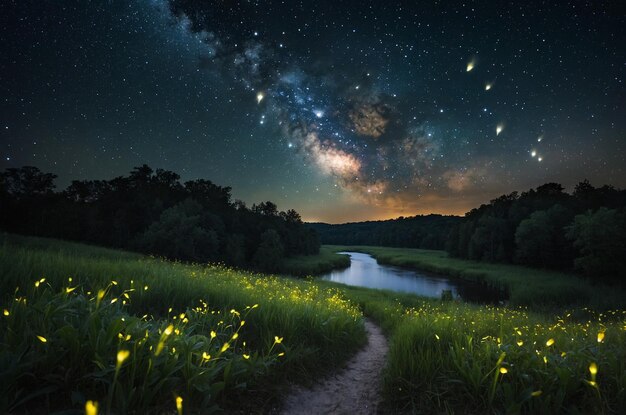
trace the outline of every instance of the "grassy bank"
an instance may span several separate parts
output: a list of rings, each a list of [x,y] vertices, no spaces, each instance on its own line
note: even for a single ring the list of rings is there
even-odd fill
[[[531,312],[524,308],[508,308],[424,299],[412,295],[343,286],[344,293],[363,308],[364,313],[381,325],[390,339],[390,348],[384,380],[385,403],[389,412],[478,414],[487,413],[532,413],[545,414],[568,413],[624,413],[626,406],[626,310],[596,313],[586,308],[576,308],[557,314]],[[328,282],[319,282],[324,287],[337,286]]]
[[[305,380],[339,364],[364,342],[364,333],[360,311],[343,297],[337,289],[322,289],[314,283],[235,271],[224,267],[181,264],[118,251],[53,240],[2,235],[0,241],[0,412],[18,413],[30,411],[81,410],[87,401],[98,402],[101,412],[173,412],[179,403],[187,410],[207,413],[223,408],[246,405],[247,411],[266,411],[273,395],[286,379]]]
[[[318,255],[296,256],[285,259],[281,267],[284,274],[298,276],[317,275],[329,272],[335,269],[345,268],[350,266],[350,258],[346,255],[338,255],[335,250],[328,247],[322,246]]]
[[[575,275],[511,265],[490,263],[451,258],[443,251],[399,248],[358,246],[324,246],[334,252],[343,251],[354,251],[367,253],[375,257],[379,263],[419,269],[480,282],[498,288],[508,289],[510,305],[562,307],[573,305],[589,305],[597,310],[615,309],[626,305],[626,290],[615,287],[599,286]]]

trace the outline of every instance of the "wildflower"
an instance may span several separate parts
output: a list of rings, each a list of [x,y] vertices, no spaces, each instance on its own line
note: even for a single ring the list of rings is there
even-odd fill
[[[178,415],[182,415],[183,411],[183,398],[177,395],[175,399]]]
[[[47,341],[48,340],[44,337],[39,335],[36,336],[42,343],[46,343]]]
[[[522,346],[524,342],[522,340],[518,340],[517,343],[517,344],[520,348]]]
[[[240,323],[240,327],[243,327],[245,324],[246,323],[245,320],[242,320]]]
[[[97,415],[98,411],[98,403],[90,400],[85,403],[85,415]]]
[[[250,358],[250,355],[246,354],[243,354],[243,358],[247,360]]]
[[[211,331],[210,334],[210,335],[212,339],[216,337],[217,335],[215,331]]]
[[[126,350],[119,350],[117,354],[117,365],[118,367],[121,366],[124,361],[129,357],[130,353],[130,351]]]
[[[438,340],[440,340],[440,337],[436,334],[435,333],[435,338]]]
[[[230,346],[229,342],[225,342],[220,351],[221,352],[223,352],[227,350]]]
[[[594,363],[592,362],[589,367],[589,371],[592,376],[592,378],[595,378],[596,375],[598,370],[596,363]]]
[[[203,352],[202,357],[203,361],[207,361],[211,359],[211,355],[205,352]]]
[[[552,338],[551,338],[546,342],[546,346],[550,347],[551,346],[555,343],[555,340]]]
[[[10,314],[9,310],[5,309],[3,311],[3,315],[5,316],[9,316]]]
[[[538,391],[533,391],[531,394],[532,397],[537,397],[541,395],[542,393],[542,391],[540,390],[536,390]]]
[[[281,337],[275,336],[275,344],[281,344],[283,340],[283,337]]]
[[[173,325],[171,324],[165,329],[164,334],[168,336],[173,332]]]
[[[504,367],[500,367],[499,371],[501,374],[505,374],[508,373],[508,369]]]
[[[604,331],[599,331],[597,335],[597,341],[598,343],[602,343],[604,340],[605,335]]]
[[[78,287],[67,287],[65,290],[66,294],[68,294],[75,290]]]
[[[284,356],[286,354],[283,352],[281,352],[277,355],[280,357]]]

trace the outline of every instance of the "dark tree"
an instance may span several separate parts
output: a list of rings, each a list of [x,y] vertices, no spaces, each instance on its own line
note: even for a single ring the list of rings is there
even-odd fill
[[[626,211],[620,210],[601,208],[594,212],[589,211],[585,214],[576,216],[573,224],[569,229],[567,236],[572,240],[575,247],[580,250],[580,255],[575,261],[575,265],[587,275],[594,278],[621,280],[623,284],[626,266]]]
[[[284,253],[284,249],[279,235],[275,230],[271,229],[264,232],[261,236],[261,241],[255,253],[253,260],[254,264],[261,270],[269,272],[275,272],[280,270],[282,263]]]

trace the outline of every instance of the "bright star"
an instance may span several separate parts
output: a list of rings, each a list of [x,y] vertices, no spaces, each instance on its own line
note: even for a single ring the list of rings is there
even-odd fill
[[[503,131],[504,127],[504,125],[502,124],[498,124],[496,128],[496,135],[498,135]]]
[[[315,110],[314,113],[317,118],[322,118],[324,116],[324,112],[320,110]]]
[[[491,83],[487,83],[485,86],[485,90],[488,91],[492,88],[493,84]]]
[[[257,103],[260,103],[264,98],[265,97],[263,93],[262,92],[258,92],[260,93],[257,93],[256,100],[257,98]]]
[[[531,157],[535,157],[537,154],[535,150],[532,150],[531,153]]]

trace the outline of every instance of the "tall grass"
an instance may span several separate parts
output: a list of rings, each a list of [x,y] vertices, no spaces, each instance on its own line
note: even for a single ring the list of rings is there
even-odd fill
[[[354,251],[367,253],[375,257],[379,263],[420,269],[478,282],[497,288],[506,289],[509,293],[509,304],[513,306],[550,307],[564,307],[573,305],[590,306],[597,310],[607,310],[626,306],[626,292],[623,288],[596,285],[576,275],[512,265],[473,261],[449,257],[445,251],[399,248],[360,246],[329,246],[324,246],[333,251]]]
[[[333,250],[328,247],[322,246],[318,255],[306,255],[285,258],[281,268],[281,272],[288,275],[300,276],[317,275],[332,271],[334,269],[346,268],[350,266],[350,256],[338,254]]]
[[[623,413],[626,409],[626,310],[597,313],[585,307],[553,314],[532,312],[525,308],[512,308],[425,299],[413,295],[351,287],[344,287],[345,294],[364,309],[364,313],[379,323],[391,340],[384,380],[385,401],[389,412],[430,413],[541,413],[545,414],[568,413]],[[334,283],[324,282],[322,286],[333,287]],[[597,373],[590,372],[595,366]]]
[[[179,402],[185,409],[205,412],[246,404],[249,411],[267,411],[267,401],[287,379],[306,380],[341,362],[364,342],[364,333],[360,311],[335,289],[322,289],[311,282],[279,278],[236,271],[225,267],[181,264],[118,251],[44,239],[2,235],[0,255],[0,375],[0,412],[25,412],[34,408],[40,411],[79,409],[88,401],[98,401],[101,412],[130,413],[173,411]]]

